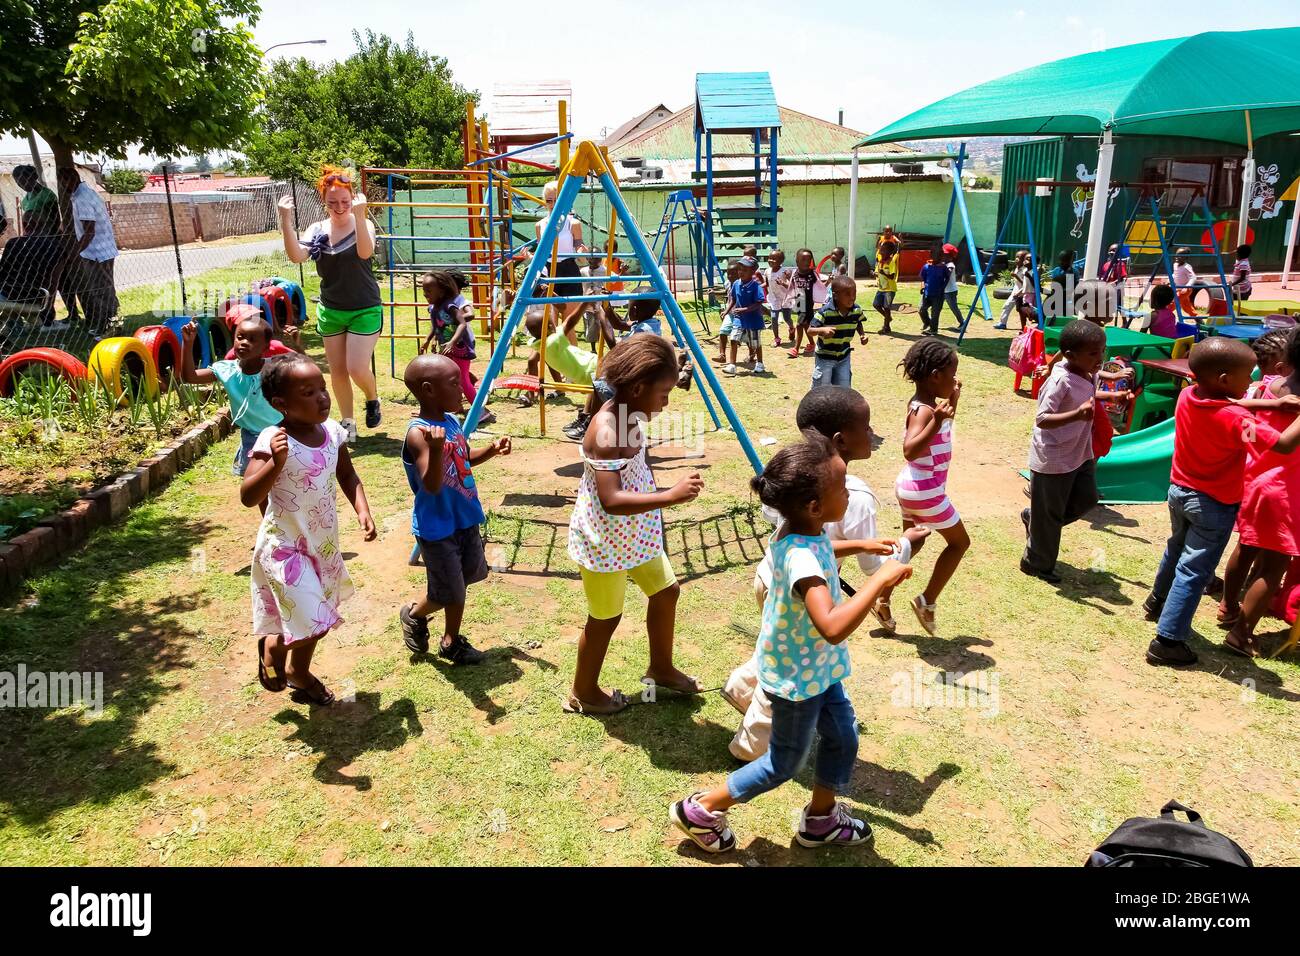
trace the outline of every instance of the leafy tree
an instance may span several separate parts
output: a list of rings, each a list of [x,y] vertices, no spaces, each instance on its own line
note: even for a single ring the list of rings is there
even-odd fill
[[[418,48],[409,32],[403,45],[383,34],[353,32],[357,51],[344,60],[319,68],[303,58],[277,60],[271,67],[259,127],[243,147],[252,166],[274,177],[314,179],[322,163],[453,168],[462,164],[462,132],[467,102],[477,101],[477,95],[455,83],[446,60]]]
[[[0,0],[0,132],[21,135],[31,127],[51,145],[59,168],[72,168],[74,151],[124,158],[129,145],[160,156],[225,147],[251,133],[262,80],[261,56],[247,24],[254,24],[261,10],[255,0]]]
[[[995,188],[995,184],[994,180],[991,176],[983,175],[975,177],[973,189],[991,189]]]
[[[136,170],[120,167],[111,170],[104,175],[103,183],[106,190],[113,194],[127,194],[137,192],[144,188],[147,182],[145,175]]]
[[[193,169],[197,172],[201,173],[210,172],[213,167],[206,153],[200,153],[193,165]]]

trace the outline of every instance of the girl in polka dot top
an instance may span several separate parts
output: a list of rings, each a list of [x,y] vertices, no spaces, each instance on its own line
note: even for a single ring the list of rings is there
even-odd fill
[[[661,687],[684,693],[698,692],[698,682],[672,665],[676,604],[680,590],[663,546],[662,508],[695,500],[703,485],[701,477],[693,472],[668,489],[659,490],[647,460],[642,425],[664,410],[679,377],[677,355],[665,339],[650,333],[634,333],[607,353],[597,385],[613,392],[613,399],[599,408],[588,427],[582,443],[583,474],[569,528],[568,553],[579,566],[589,613],[580,639],[572,691],[563,709],[572,713],[612,714],[628,706],[628,699],[617,689],[608,694],[598,683],[608,644],[621,618],[629,578],[649,597],[646,623],[651,651],[646,679]]]
[[[858,747],[857,718],[841,684],[851,670],[845,639],[864,622],[881,593],[910,576],[910,567],[888,559],[853,597],[843,601],[835,556],[823,525],[843,519],[848,505],[845,462],[822,436],[808,431],[806,441],[780,450],[751,484],[764,503],[780,512],[784,524],[769,543],[774,577],[765,602],[757,649],[760,682],[772,703],[772,731],[768,752],[730,775],[722,786],[692,795],[670,806],[670,820],[701,848],[711,853],[733,849],[735,842],[724,811],[784,784],[798,772],[818,735],[811,800],[803,810],[795,839],[803,846],[855,845],[872,838],[867,822],[853,817],[836,797],[848,787]]]

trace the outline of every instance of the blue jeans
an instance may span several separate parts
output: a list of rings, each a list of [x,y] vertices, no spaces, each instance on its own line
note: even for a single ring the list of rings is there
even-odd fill
[[[775,336],[779,337],[780,333],[780,323],[783,318],[788,330],[792,325],[792,310],[789,308],[771,309],[771,329]]]
[[[851,388],[851,352],[840,359],[833,359],[814,356],[814,366],[812,376],[812,388],[827,385],[841,386],[847,388]]]
[[[837,682],[819,695],[800,701],[792,701],[769,694],[772,707],[772,728],[769,748],[764,755],[728,776],[727,785],[730,796],[737,801],[746,802],[791,780],[800,770],[812,747],[814,731],[820,734],[814,768],[814,784],[841,794],[847,789],[858,750],[858,729],[856,716],[841,683]]]
[[[958,291],[945,292],[943,303],[936,304],[934,315],[936,324],[942,309],[942,304],[946,303],[956,318],[958,326],[962,324],[963,319],[958,302]]]
[[[261,432],[240,427],[240,445],[236,452],[232,469],[232,474],[241,477],[245,474],[250,458],[251,451]]]
[[[1147,605],[1149,610],[1161,609],[1156,629],[1157,637],[1186,642],[1198,603],[1217,566],[1235,525],[1239,505],[1227,505],[1208,495],[1175,484],[1169,487],[1168,502],[1172,530]]]

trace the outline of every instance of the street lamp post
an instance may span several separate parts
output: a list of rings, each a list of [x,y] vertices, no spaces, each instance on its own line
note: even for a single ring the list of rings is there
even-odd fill
[[[314,39],[316,40],[298,41],[293,41],[274,44],[263,51],[261,55],[265,58],[272,50],[282,47],[300,45],[322,45],[328,42],[324,39]]]

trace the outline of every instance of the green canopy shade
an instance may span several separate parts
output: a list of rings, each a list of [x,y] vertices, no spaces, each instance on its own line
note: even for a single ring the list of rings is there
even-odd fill
[[[1300,27],[1235,32],[1209,32],[1183,38],[1147,42],[1056,60],[975,86],[931,104],[883,128],[857,145],[930,138],[1031,135],[1097,135],[1108,125],[1116,135],[1185,136],[1240,145],[1273,134],[1300,131]],[[1248,135],[1244,113],[1248,109],[1252,134]]]

